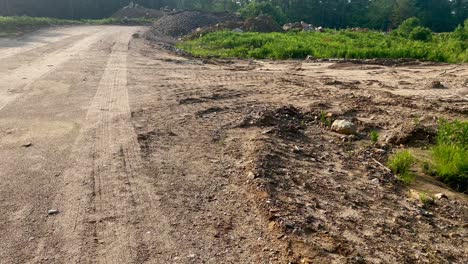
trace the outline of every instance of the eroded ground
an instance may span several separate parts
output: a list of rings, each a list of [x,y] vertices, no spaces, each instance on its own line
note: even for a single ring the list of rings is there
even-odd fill
[[[424,153],[439,117],[466,119],[468,108],[468,65],[413,64],[402,66],[329,62],[207,61],[179,57],[133,35],[144,28],[107,26],[46,29],[19,40],[0,40],[0,235],[0,263],[362,263],[464,263],[467,258],[467,201],[465,195],[453,191],[429,177],[420,177],[414,186],[404,187],[384,166],[388,154],[403,144]],[[358,124],[358,136],[347,137],[331,132],[320,119],[323,112],[332,118],[346,118]],[[431,193],[444,192],[449,198],[437,200],[434,205],[424,206],[407,195],[410,188]],[[367,134],[372,130],[380,131],[379,144],[372,145]]]
[[[431,193],[444,192],[450,196],[450,200],[439,200],[433,207],[423,208],[417,200],[408,199],[408,190],[383,166],[389,153],[400,144],[428,146],[431,132],[416,127],[434,128],[439,117],[466,119],[468,108],[467,65],[438,65],[417,63],[398,67],[349,63],[330,63],[246,61],[218,62],[183,59],[135,42],[135,65],[145,65],[142,78],[141,69],[132,73],[130,83],[133,96],[133,119],[146,164],[159,181],[168,185],[161,188],[162,206],[179,233],[183,235],[199,261],[213,262],[219,255],[234,262],[283,263],[290,261],[318,263],[343,262],[365,263],[462,262],[467,256],[466,221],[467,217],[466,196],[448,191],[443,185],[420,178],[412,188]],[[346,137],[332,132],[320,122],[321,112],[332,113],[333,118],[347,118],[359,124],[359,137]],[[371,144],[367,134],[372,130],[379,131],[381,141],[376,147]],[[433,87],[438,80],[447,87],[438,89]],[[183,231],[191,225],[190,232]]]

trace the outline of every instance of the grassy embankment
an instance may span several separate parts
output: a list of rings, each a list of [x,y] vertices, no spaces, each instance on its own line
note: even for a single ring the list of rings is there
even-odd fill
[[[196,56],[207,57],[233,58],[282,59],[301,59],[311,56],[318,59],[331,58],[361,59],[382,58],[396,59],[401,58],[409,58],[442,62],[457,63],[468,62],[468,40],[456,37],[454,33],[448,33],[434,34],[429,41],[414,40],[391,34],[385,34],[381,32],[354,32],[346,30],[328,30],[324,33],[316,32],[264,33],[253,33],[217,32],[205,35],[200,38],[180,43],[178,47],[191,53]]]
[[[115,18],[110,18],[95,20],[91,20],[87,19],[83,20],[71,20],[51,18],[32,17],[24,16],[8,17],[4,17],[0,16],[0,37],[9,36],[13,36],[18,35],[49,26],[70,25],[78,25],[82,24],[99,25],[122,24],[144,24],[151,23],[151,21],[146,19],[128,19],[124,20]]]

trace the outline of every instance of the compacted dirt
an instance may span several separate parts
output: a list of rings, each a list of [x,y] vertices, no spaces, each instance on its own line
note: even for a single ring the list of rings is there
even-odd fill
[[[421,176],[409,187],[398,182],[385,166],[388,155],[403,145],[423,153],[432,140],[435,126],[439,117],[465,119],[468,112],[468,65],[378,62],[369,64],[353,62],[261,61],[215,61],[182,58],[137,37],[145,28],[107,26],[103,27],[74,27],[43,30],[16,40],[0,39],[0,230],[0,263],[465,263],[468,258],[467,195],[455,192],[430,177]],[[357,136],[344,136],[330,131],[328,124],[336,119],[347,119],[358,125]],[[448,198],[436,200],[434,204],[423,204],[412,195],[415,191],[446,194]],[[379,143],[371,144],[368,133],[374,130],[380,133]]]

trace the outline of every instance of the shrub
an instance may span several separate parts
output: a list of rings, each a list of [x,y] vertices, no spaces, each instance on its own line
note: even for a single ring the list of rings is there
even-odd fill
[[[372,142],[375,143],[378,141],[379,137],[379,135],[377,131],[371,131],[370,136]]]
[[[432,148],[432,162],[430,165],[430,171],[432,172],[443,181],[459,191],[466,192],[468,188],[468,121],[459,121],[457,120],[450,122],[446,120],[440,120],[436,146]]]
[[[411,183],[414,179],[414,174],[410,171],[411,167],[415,162],[415,158],[413,156],[409,151],[405,150],[396,153],[390,157],[388,162],[388,166],[392,171],[392,172],[396,174],[400,180],[407,184]]]
[[[432,32],[429,28],[421,27],[420,26],[415,28],[410,32],[409,38],[413,40],[424,41],[431,41],[432,39]]]
[[[453,38],[457,40],[466,41],[468,38],[468,19],[466,19],[464,27],[463,25],[459,25],[454,31],[451,35],[452,37]]]
[[[402,22],[402,24],[395,30],[395,34],[405,37],[409,37],[411,33],[415,28],[420,27],[422,26],[421,22],[418,18],[414,17],[412,17]]]
[[[241,15],[244,19],[258,17],[256,16],[263,15],[267,15],[272,17],[275,21],[281,25],[285,23],[286,23],[287,19],[286,16],[281,9],[268,2],[258,2],[254,1],[239,10],[239,11]]]
[[[441,145],[456,145],[461,147],[468,150],[468,121],[463,121],[455,120],[450,122],[442,118],[439,122],[437,137],[437,143]]]

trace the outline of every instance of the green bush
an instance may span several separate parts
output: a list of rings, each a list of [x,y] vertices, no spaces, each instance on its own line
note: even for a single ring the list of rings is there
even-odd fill
[[[432,162],[430,165],[430,171],[434,172],[435,175],[458,191],[466,192],[468,189],[468,121],[459,121],[457,120],[450,122],[446,120],[440,120],[437,139],[438,141],[436,146],[432,148]]]
[[[272,17],[275,21],[281,25],[282,25],[287,22],[287,20],[286,16],[281,9],[268,2],[260,2],[254,1],[239,10],[239,12],[244,19],[258,17],[256,16],[263,15],[267,15]]]
[[[461,41],[468,42],[468,18],[464,23],[463,25],[459,25],[454,31],[451,35],[453,38]]]
[[[431,41],[432,39],[432,32],[429,28],[421,27],[415,27],[411,32],[409,36],[409,38],[413,40],[424,41]]]
[[[404,37],[408,38],[413,30],[418,27],[421,27],[422,25],[421,21],[417,18],[416,17],[412,17],[402,22],[402,23],[394,32],[394,34]]]
[[[389,159],[388,163],[388,167],[392,170],[392,172],[396,174],[400,180],[407,184],[411,183],[414,179],[414,174],[410,171],[411,167],[415,162],[415,158],[413,156],[409,151],[406,150],[395,153]]]

